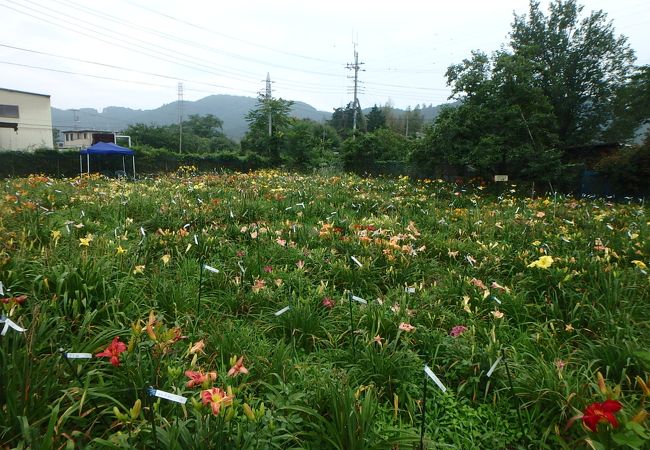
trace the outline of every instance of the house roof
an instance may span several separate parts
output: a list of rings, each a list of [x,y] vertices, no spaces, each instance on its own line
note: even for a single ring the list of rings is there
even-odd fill
[[[112,134],[115,133],[111,131],[95,130],[87,129],[84,129],[80,130],[64,130],[60,132],[63,133],[84,133],[84,132],[108,134]]]
[[[30,92],[17,90],[10,89],[4,88],[0,88],[0,91],[4,91],[9,92],[24,94],[41,96],[45,97],[50,98],[50,95],[37,93]]]

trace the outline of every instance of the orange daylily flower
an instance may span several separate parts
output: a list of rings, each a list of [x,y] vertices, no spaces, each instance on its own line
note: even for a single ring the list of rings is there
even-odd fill
[[[121,342],[119,337],[115,337],[111,343],[104,351],[99,353],[94,356],[99,357],[106,357],[110,358],[110,363],[116,367],[120,365],[120,354],[125,351],[127,348],[125,343]]]

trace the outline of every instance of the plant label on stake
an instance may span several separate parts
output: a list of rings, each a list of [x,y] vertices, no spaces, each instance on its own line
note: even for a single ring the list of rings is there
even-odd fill
[[[350,299],[358,303],[363,304],[367,304],[367,301],[366,300],[362,298],[351,294],[350,297]]]
[[[492,365],[488,371],[486,375],[488,378],[491,377],[491,376],[502,359],[502,358],[500,355]]]
[[[63,353],[64,356],[68,359],[90,359],[93,357],[92,353]]]
[[[4,290],[4,286],[1,280],[0,282],[0,296],[4,296],[5,295]]]
[[[443,393],[445,393],[447,389],[446,388],[435,374],[427,365],[424,366],[424,371],[429,378],[434,382]]]
[[[219,272],[219,270],[211,266],[204,264],[203,267],[206,270],[213,273],[218,274]]]
[[[405,290],[406,293],[410,294],[414,294],[416,291],[417,290],[413,287],[406,287]]]
[[[140,230],[140,234],[144,237],[146,234],[144,229],[141,225]]]
[[[361,268],[362,267],[363,267],[362,263],[354,256],[351,256],[352,261],[357,264],[357,266]]]
[[[183,404],[183,405],[187,402],[187,398],[179,395],[149,387],[147,391],[150,396],[165,399],[176,403]]]
[[[273,314],[277,317],[278,317],[290,310],[291,307],[290,306],[287,306],[277,311]]]

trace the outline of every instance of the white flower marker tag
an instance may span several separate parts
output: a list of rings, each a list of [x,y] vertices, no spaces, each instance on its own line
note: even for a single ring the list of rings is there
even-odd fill
[[[4,286],[2,282],[0,280],[0,295],[5,295],[4,290]]]
[[[234,219],[234,215],[231,209],[229,213],[230,214],[230,218],[233,219]]]
[[[359,267],[362,267],[362,263],[354,256],[351,256],[352,261],[356,263]]]
[[[140,230],[140,232],[143,237],[146,235],[144,228],[141,225]]]
[[[405,290],[406,293],[410,294],[414,294],[416,291],[417,290],[413,287],[406,287]]]
[[[289,206],[285,208],[285,211],[288,211],[292,209],[292,206]]]
[[[498,304],[502,304],[502,303],[497,297],[493,296],[492,295],[492,299]]]
[[[90,353],[64,353],[65,357],[68,359],[90,359],[94,356]]]
[[[443,393],[445,393],[447,389],[446,388],[439,379],[430,368],[426,365],[425,364],[424,371],[439,388]]]
[[[219,273],[219,270],[211,266],[204,264],[203,267],[206,270],[216,274]]]
[[[195,245],[199,246],[198,245],[198,239],[196,233],[194,236],[194,241]]]
[[[502,358],[500,355],[492,365],[488,371],[486,375],[487,377],[491,377],[491,376],[498,365],[502,359]]]
[[[286,306],[280,310],[277,311],[273,314],[277,317],[278,317],[290,310],[290,306]]]
[[[176,403],[183,404],[187,403],[187,398],[180,395],[174,394],[164,391],[155,389],[150,387],[148,390],[149,395],[168,400]]]
[[[3,318],[0,318],[0,323],[4,323],[4,325],[1,332],[0,331],[0,335],[5,336],[9,328],[21,333],[26,331],[26,329],[21,327],[14,322],[10,319],[5,317],[1,317]]]
[[[352,299],[352,300],[357,302],[361,304],[367,304],[367,301],[364,299],[360,297],[353,295],[352,294],[350,298]]]

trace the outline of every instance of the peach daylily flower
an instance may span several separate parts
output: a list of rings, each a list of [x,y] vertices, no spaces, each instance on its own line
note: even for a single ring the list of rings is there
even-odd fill
[[[214,381],[217,377],[217,373],[213,371],[205,374],[199,371],[192,371],[188,370],[184,372],[186,376],[191,379],[186,383],[187,388],[191,388],[199,386],[208,381]]]
[[[204,353],[203,348],[204,350],[205,345],[204,341],[200,340],[192,345],[189,350],[189,354],[191,355],[199,353]]]
[[[412,332],[417,328],[408,323],[403,322],[399,324],[399,329],[406,332]]]
[[[248,374],[249,372],[247,368],[243,365],[243,356],[242,355],[230,369],[227,374],[228,376],[233,377],[234,377],[241,373],[242,374]]]

